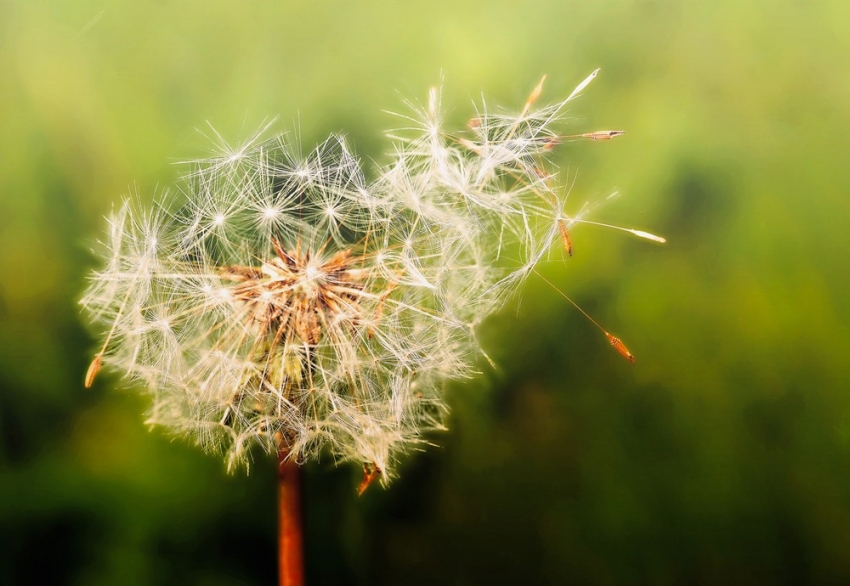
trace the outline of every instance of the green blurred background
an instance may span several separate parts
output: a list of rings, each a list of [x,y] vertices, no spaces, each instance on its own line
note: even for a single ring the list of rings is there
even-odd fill
[[[232,141],[244,138],[269,116],[281,115],[277,129],[298,128],[307,147],[333,131],[346,130],[362,155],[381,161],[389,148],[381,131],[399,123],[381,110],[401,110],[403,98],[421,99],[443,73],[451,120],[461,126],[482,89],[490,102],[519,107],[544,72],[550,75],[543,98],[563,97],[596,66],[603,72],[571,110],[575,132],[622,127],[628,134],[612,143],[571,143],[558,150],[558,161],[579,177],[570,200],[576,208],[618,189],[624,195],[593,218],[665,234],[670,244],[659,246],[588,226],[573,229],[574,258],[547,262],[543,273],[628,344],[639,360],[633,367],[621,359],[592,325],[538,278],[528,282],[521,299],[486,324],[481,337],[501,369],[452,390],[451,432],[433,438],[440,446],[407,460],[396,483],[355,497],[360,471],[325,461],[306,470],[308,571],[310,584],[786,584],[850,582],[850,273],[847,263],[850,172],[850,2],[625,0],[330,2],[185,0],[44,2],[5,0],[0,7],[0,584],[103,585],[271,585],[276,575],[274,462],[258,457],[250,476],[227,476],[222,462],[143,426],[144,399],[106,374],[88,391],[81,384],[94,346],[75,304],[96,261],[88,251],[113,201],[136,189],[146,200],[181,173],[176,161],[209,154],[206,120]]]

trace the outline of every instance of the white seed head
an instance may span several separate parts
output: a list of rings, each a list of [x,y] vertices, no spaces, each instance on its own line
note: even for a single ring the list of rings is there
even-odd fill
[[[104,269],[94,273],[82,304],[104,331],[105,343],[85,381],[89,384],[103,363],[146,388],[153,399],[149,421],[193,438],[206,449],[225,453],[230,466],[246,463],[252,444],[273,452],[283,448],[302,461],[325,453],[367,465],[387,479],[399,454],[427,443],[425,432],[444,428],[446,381],[470,376],[479,350],[474,327],[503,304],[560,237],[557,227],[566,198],[554,175],[543,170],[565,102],[535,107],[543,82],[520,116],[489,112],[482,103],[467,136],[456,136],[443,128],[439,90],[431,89],[427,106],[406,118],[413,126],[396,137],[392,159],[367,181],[360,161],[352,154],[343,137],[333,135],[305,156],[284,135],[263,141],[260,136],[193,165],[180,187],[180,197],[165,193],[152,211],[128,200],[110,216],[108,236],[103,243]],[[588,85],[595,72],[574,91],[574,95]]]

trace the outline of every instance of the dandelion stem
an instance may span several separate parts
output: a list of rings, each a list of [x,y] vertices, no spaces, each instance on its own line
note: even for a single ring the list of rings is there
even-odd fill
[[[301,481],[300,468],[293,458],[288,458],[288,452],[281,450],[278,454],[278,496],[279,518],[279,586],[304,586],[303,542],[303,535],[300,494],[301,490]]]

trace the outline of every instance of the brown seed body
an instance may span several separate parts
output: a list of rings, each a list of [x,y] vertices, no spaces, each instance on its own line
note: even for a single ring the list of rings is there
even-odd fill
[[[350,250],[340,251],[321,263],[311,259],[311,253],[298,250],[286,251],[275,242],[277,257],[263,263],[261,267],[229,266],[222,269],[222,277],[239,282],[232,290],[233,297],[250,308],[250,314],[264,332],[275,332],[275,340],[286,345],[296,337],[309,346],[317,345],[328,330],[328,324],[344,322],[356,325],[362,318],[361,300],[373,296],[363,290],[362,273],[354,265],[363,259],[353,256]]]
[[[610,130],[608,131],[596,131],[579,135],[580,138],[584,138],[595,141],[606,140],[610,140],[618,136],[624,135],[626,133],[624,131],[616,130]]]
[[[606,332],[605,334],[609,341],[612,346],[616,350],[625,358],[631,363],[635,363],[636,361],[635,357],[631,353],[622,341],[618,338]]]
[[[102,353],[97,355],[91,363],[87,371],[85,379],[84,384],[86,388],[90,388],[92,386],[94,379],[98,373],[102,366]]]
[[[564,220],[559,220],[558,225],[562,241],[564,248],[570,257],[572,256],[572,245],[571,240],[568,229]]]
[[[358,488],[358,496],[361,496],[368,488],[381,474],[380,468],[374,464],[366,464],[364,467],[364,476]]]

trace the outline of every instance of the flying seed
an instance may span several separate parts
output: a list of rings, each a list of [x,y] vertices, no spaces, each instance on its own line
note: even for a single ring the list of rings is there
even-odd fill
[[[600,222],[593,221],[576,218],[569,218],[570,222],[579,223],[603,227],[620,231],[627,232],[637,237],[660,243],[666,243],[666,238],[641,230],[633,229]]]
[[[612,346],[616,350],[625,358],[631,363],[635,363],[636,361],[635,357],[631,353],[622,341],[618,338],[612,335],[605,331],[605,334],[609,341]]]
[[[581,307],[562,291],[555,286],[552,282],[547,279],[535,269],[531,269],[537,275],[570,303],[592,323],[601,331],[602,331],[614,349],[631,363],[635,363],[636,359],[621,340],[609,333]]]
[[[550,137],[544,141],[543,148],[544,151],[548,151],[559,145],[561,141],[558,137]]]
[[[597,68],[575,88],[565,101],[568,102],[572,99],[578,94],[596,77],[600,70],[601,69]]]
[[[91,387],[95,378],[102,366],[102,353],[99,353],[94,359],[91,363],[87,371],[84,383],[84,385],[87,389]]]
[[[545,81],[547,76],[543,74],[543,76],[538,84],[532,91],[527,100],[522,112],[521,117],[523,117],[527,114],[530,109],[539,98],[542,93],[543,85]]]
[[[609,130],[607,131],[595,131],[590,133],[586,133],[581,135],[583,138],[587,138],[594,141],[599,140],[610,140],[617,136],[625,135],[625,131],[619,130]]]
[[[569,256],[572,257],[572,245],[570,236],[566,224],[563,219],[558,220],[558,225],[563,245]]]
[[[666,243],[666,239],[660,236],[646,232],[645,231],[632,229],[628,231],[634,235],[646,239],[661,243]]]
[[[566,138],[582,138],[594,141],[606,141],[625,134],[625,131],[619,130],[605,130],[601,131],[596,131],[563,137]]]

